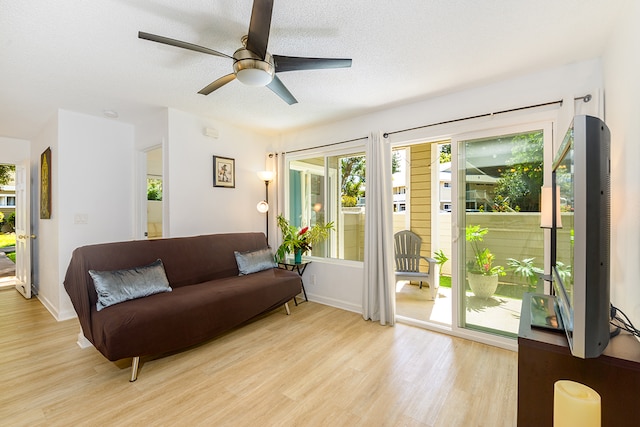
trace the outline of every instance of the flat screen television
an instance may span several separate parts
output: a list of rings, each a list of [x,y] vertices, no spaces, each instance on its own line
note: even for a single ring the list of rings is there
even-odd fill
[[[557,306],[572,354],[577,357],[588,358],[598,357],[609,343],[610,334],[610,133],[605,123],[597,117],[583,115],[575,117],[554,158],[553,164],[552,185],[555,193],[552,201],[554,213],[560,210],[560,215],[552,215],[551,246],[552,280]]]

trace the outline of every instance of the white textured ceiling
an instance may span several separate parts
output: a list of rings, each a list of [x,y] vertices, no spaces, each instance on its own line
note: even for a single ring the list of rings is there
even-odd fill
[[[408,101],[430,97],[563,64],[599,57],[623,2],[616,0],[407,0],[385,1],[361,0],[275,0],[268,50],[273,54],[318,57],[352,57],[353,68],[289,72],[278,75],[300,103],[290,107],[268,89],[247,87],[235,80],[207,97],[196,93],[213,80],[232,71],[231,60],[137,39],[139,30],[205,46],[230,55],[240,46],[240,39],[247,31],[253,0],[7,0],[0,0],[0,136],[30,139],[59,108],[100,116],[105,108],[119,111],[121,121],[135,122],[137,116],[158,107],[169,107],[224,121],[269,134],[358,115]]]

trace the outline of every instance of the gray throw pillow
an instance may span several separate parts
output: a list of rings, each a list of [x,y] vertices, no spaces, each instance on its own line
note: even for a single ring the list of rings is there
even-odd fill
[[[128,269],[109,271],[101,271],[89,270],[89,273],[93,279],[98,298],[96,305],[97,311],[118,303],[151,295],[163,292],[171,292],[172,290],[169,284],[162,261],[159,259],[149,265]]]
[[[245,275],[277,267],[277,265],[274,260],[274,256],[270,248],[265,248],[259,250],[243,252],[234,251],[239,272],[239,275]]]

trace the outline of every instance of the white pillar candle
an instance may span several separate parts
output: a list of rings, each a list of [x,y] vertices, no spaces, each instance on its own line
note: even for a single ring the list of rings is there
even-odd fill
[[[554,406],[553,427],[601,427],[601,397],[595,390],[583,384],[567,380],[560,380],[554,383]]]

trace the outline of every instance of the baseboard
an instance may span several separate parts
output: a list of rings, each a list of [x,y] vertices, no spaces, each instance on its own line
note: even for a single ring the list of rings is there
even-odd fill
[[[362,313],[362,306],[348,302],[327,297],[307,292],[307,296],[309,300],[315,302],[332,307],[337,308],[356,313]]]
[[[47,298],[40,295],[36,295],[36,297],[40,302],[54,318],[58,321],[63,321],[72,319],[77,317],[75,311],[66,311],[58,312]]]
[[[64,321],[72,319],[77,318],[77,313],[76,315],[75,311],[71,310],[71,311],[61,311],[57,319],[59,321]]]
[[[53,307],[55,307],[47,298],[41,295],[36,295],[36,297],[40,302],[55,319],[58,320],[58,314],[57,310]]]

